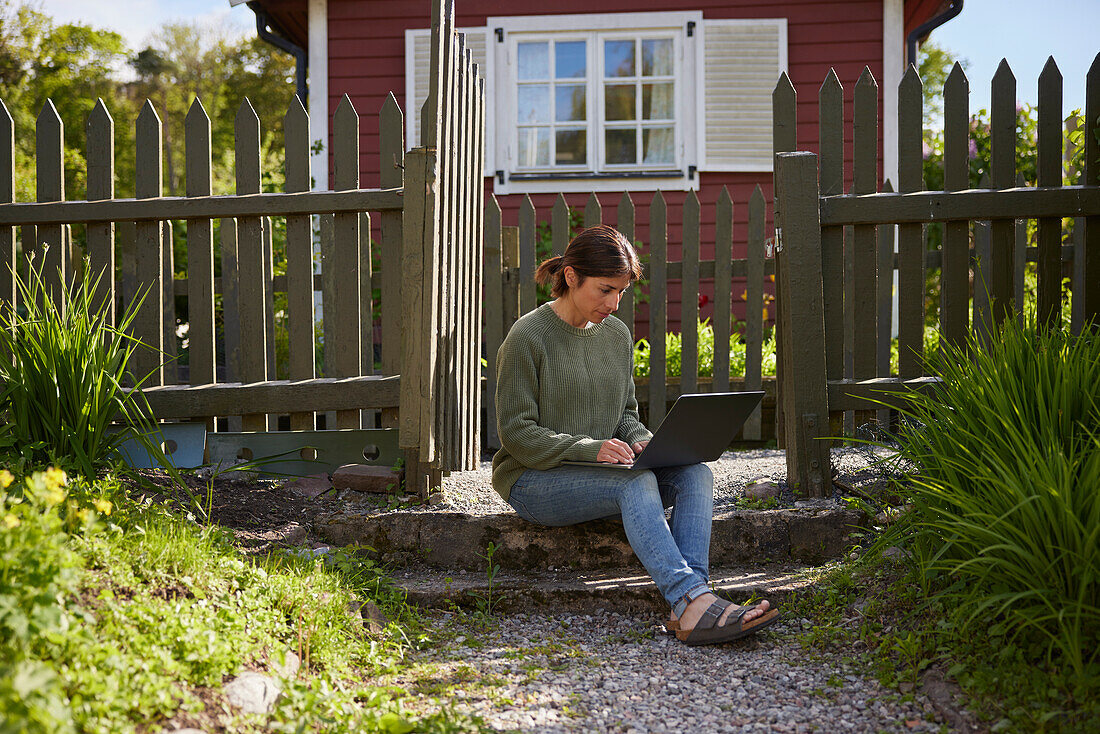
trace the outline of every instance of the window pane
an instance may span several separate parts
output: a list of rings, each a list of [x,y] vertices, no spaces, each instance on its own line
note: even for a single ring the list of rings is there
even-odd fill
[[[556,121],[584,121],[586,117],[586,104],[585,85],[556,85],[555,114]]]
[[[635,102],[636,98],[636,88],[634,84],[618,84],[614,85],[605,85],[605,120],[636,120]]]
[[[673,72],[673,39],[642,40],[642,75],[647,76],[671,76]]]
[[[517,123],[537,123],[550,121],[549,85],[540,84],[534,85],[527,84],[518,86],[517,117]]]
[[[642,119],[674,119],[674,88],[673,83],[642,84]]]
[[[548,166],[550,162],[550,137],[548,128],[520,128],[518,132],[518,166],[523,167]]]
[[[586,41],[574,41],[572,42],[558,42],[555,46],[555,78],[584,78],[586,74]]]
[[[632,128],[626,129],[609,129],[605,131],[606,164],[633,164],[637,162],[636,145],[636,131]]]
[[[605,41],[604,45],[605,51],[604,69],[606,77],[627,76],[635,76],[635,42],[631,40],[619,40],[617,41]]]
[[[556,149],[555,164],[560,165],[582,165],[586,163],[586,130],[556,130]]]
[[[518,44],[518,79],[549,79],[549,42],[527,42]]]
[[[672,127],[665,128],[644,128],[642,132],[643,138],[643,163],[650,164],[667,163],[671,165],[674,161],[674,131]]]

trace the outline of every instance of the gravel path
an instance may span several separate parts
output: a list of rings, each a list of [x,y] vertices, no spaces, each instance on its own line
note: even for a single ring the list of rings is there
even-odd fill
[[[429,619],[439,643],[411,656],[409,669],[394,681],[413,694],[407,702],[410,707],[431,706],[431,697],[448,700],[457,710],[481,716],[493,729],[526,731],[659,732],[711,731],[724,732],[918,732],[939,731],[946,722],[931,701],[922,695],[900,696],[854,668],[842,655],[812,656],[797,640],[805,621],[787,619],[755,637],[725,645],[689,648],[664,631],[655,617],[630,617],[608,612],[590,616],[517,615],[492,618],[487,624],[452,614],[434,613]]]
[[[776,449],[758,449],[738,452],[727,451],[716,462],[709,462],[715,477],[715,509],[732,504],[742,497],[746,485],[759,477],[778,482],[784,491],[780,496],[781,506],[793,506],[795,499],[786,488],[785,451]],[[484,460],[478,470],[455,473],[443,480],[445,500],[429,509],[463,512],[477,515],[511,512],[511,508],[491,489],[491,462]],[[866,449],[846,447],[832,449],[832,460],[838,478],[853,486],[865,486],[879,480],[882,470],[871,467],[873,460]]]

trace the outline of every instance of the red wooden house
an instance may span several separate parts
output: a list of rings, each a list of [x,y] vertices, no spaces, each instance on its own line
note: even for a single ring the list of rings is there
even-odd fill
[[[498,0],[458,0],[456,20],[485,76],[488,105],[485,187],[499,199],[506,224],[515,224],[522,196],[530,195],[541,219],[548,219],[556,195],[563,191],[570,206],[582,208],[591,192],[597,192],[609,223],[623,191],[631,192],[637,207],[638,239],[647,242],[648,201],[659,188],[669,203],[670,260],[679,259],[680,204],[688,190],[695,190],[702,204],[702,258],[713,257],[714,205],[723,185],[728,187],[735,204],[734,257],[744,256],[746,204],[757,183],[771,197],[772,139],[771,93],[780,72],[787,72],[798,94],[798,148],[816,150],[818,89],[831,66],[844,86],[849,119],[853,86],[866,65],[878,81],[884,122],[879,129],[884,178],[896,176],[896,95],[910,43],[959,11],[961,0],[611,0],[517,3]],[[406,113],[408,148],[418,141],[419,109],[427,93],[429,0],[251,0],[262,35],[282,37],[308,66],[310,111],[314,138],[328,144],[327,121],[346,92],[362,116],[374,115],[392,90]],[[361,169],[379,171],[377,125],[361,126]],[[670,292],[669,326],[679,329],[678,293]],[[315,160],[314,179],[328,182],[328,155]],[[646,334],[644,311],[638,313],[638,336]],[[851,140],[845,146],[850,167]]]

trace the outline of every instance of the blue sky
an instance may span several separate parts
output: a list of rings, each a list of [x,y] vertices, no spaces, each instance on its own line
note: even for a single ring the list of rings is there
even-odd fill
[[[1064,112],[1084,105],[1084,76],[1100,48],[1100,0],[965,0],[963,13],[932,33],[932,40],[968,61],[972,111],[989,106],[989,83],[1001,58],[1006,57],[1017,79],[1017,95],[1020,101],[1034,103],[1037,97],[1037,79],[1048,56],[1054,55],[1064,78]],[[196,18],[215,23],[229,32],[254,34],[254,15],[243,4],[231,9],[227,0],[45,0],[42,4],[44,11],[61,21],[79,21],[115,30],[123,34],[131,48],[140,49],[152,30],[164,22],[187,18]]]

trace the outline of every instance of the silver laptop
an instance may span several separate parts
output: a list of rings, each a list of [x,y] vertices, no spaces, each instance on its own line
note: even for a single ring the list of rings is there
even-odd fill
[[[574,461],[564,461],[563,464],[599,467],[613,469],[646,469],[714,461],[728,448],[736,435],[755,408],[760,404],[764,395],[762,391],[683,394],[676,401],[647,446],[635,459],[634,464]]]

